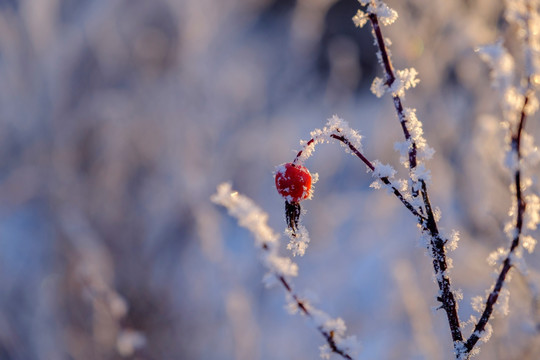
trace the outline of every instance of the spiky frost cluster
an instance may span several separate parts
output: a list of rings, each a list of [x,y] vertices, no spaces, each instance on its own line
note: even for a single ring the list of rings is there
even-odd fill
[[[268,214],[261,209],[250,199],[232,190],[231,183],[223,183],[218,186],[216,194],[212,195],[211,200],[215,203],[223,206],[228,209],[229,214],[238,220],[239,225],[247,229],[254,235],[256,245],[260,248],[264,250],[261,254],[261,258],[266,268],[273,274],[277,276],[292,277],[297,276],[298,270],[298,266],[287,257],[282,257],[278,255],[279,236],[267,225]]]
[[[299,303],[301,303],[311,316],[311,318],[316,328],[328,334],[332,334],[332,340],[335,344],[337,348],[350,355],[357,355],[360,351],[360,345],[355,335],[346,335],[347,328],[345,322],[341,317],[333,318],[323,311],[313,306],[313,305],[307,298],[295,299],[289,296],[288,309],[291,314],[294,314],[300,312]],[[327,344],[320,346],[320,356],[324,359],[330,359],[333,352],[328,343]]]
[[[416,69],[412,68],[408,68],[396,71],[396,78],[389,87],[388,82],[382,79],[383,78],[375,77],[370,89],[373,94],[380,98],[386,93],[388,92],[395,96],[403,97],[405,95],[405,91],[416,86],[420,81],[417,77],[418,73]],[[380,58],[380,52],[378,52],[379,58],[379,62],[382,63],[382,60]]]
[[[328,119],[326,125],[321,129],[316,129],[310,132],[311,139],[307,141],[303,140],[299,141],[302,148],[294,163],[302,165],[314,152],[316,145],[333,141],[337,141],[330,135],[344,135],[350,142],[350,143],[360,151],[362,151],[362,146],[361,142],[362,136],[355,130],[351,128],[347,122],[335,115]],[[345,152],[350,152],[349,148],[345,146]]]
[[[287,245],[287,249],[292,251],[293,256],[304,256],[310,241],[309,234],[305,226],[299,224],[294,232],[292,229],[288,228],[285,231],[285,233],[288,237],[290,241]]]
[[[353,17],[353,21],[357,27],[362,27],[366,24],[369,19],[369,14],[373,14],[377,16],[383,25],[390,25],[397,20],[398,16],[397,12],[389,7],[387,4],[380,0],[375,0],[369,1],[363,0],[359,0],[359,3],[363,6],[367,6],[366,11],[358,10],[355,16]]]
[[[530,76],[537,86],[540,82],[540,20],[540,16],[538,10],[539,4],[538,0],[505,0],[506,9],[505,12],[505,17],[508,22],[517,25],[518,30],[517,34],[521,41],[526,45],[524,50],[525,56],[525,66],[526,76]]]

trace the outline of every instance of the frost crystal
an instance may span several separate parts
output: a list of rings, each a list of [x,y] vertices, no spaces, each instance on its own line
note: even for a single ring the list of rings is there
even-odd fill
[[[426,168],[424,164],[418,164],[416,168],[414,168],[411,172],[411,177],[413,181],[418,182],[423,181],[427,183],[429,183],[431,179],[431,175],[429,170]]]
[[[398,16],[397,12],[392,9],[381,0],[375,0],[368,6],[367,11],[368,13],[376,15],[381,23],[386,26],[391,24],[397,20]]]
[[[364,26],[366,24],[368,20],[368,16],[366,13],[359,9],[356,14],[353,18],[353,23],[354,21],[355,26],[360,28]]]
[[[483,297],[481,296],[476,296],[471,299],[471,303],[473,310],[479,313],[481,313],[483,312],[483,308],[485,301]]]
[[[527,205],[526,210],[524,216],[524,225],[527,229],[531,230],[535,230],[540,222],[540,198],[534,194],[530,194],[525,197],[525,201]]]
[[[508,315],[509,311],[509,301],[510,293],[508,289],[506,288],[502,288],[499,294],[499,297],[497,302],[494,307],[494,311],[498,314],[504,316]]]
[[[400,97],[404,96],[406,90],[414,87],[418,84],[420,80],[416,78],[418,72],[413,68],[408,68],[410,69],[398,70],[396,72],[396,78],[394,82],[390,85],[390,90],[394,96],[400,96]]]
[[[522,156],[526,165],[530,166],[534,166],[540,162],[540,153],[537,147],[534,143],[534,137],[529,134],[525,132],[522,132],[521,145],[521,150]]]
[[[492,82],[495,88],[502,90],[507,89],[512,86],[514,79],[514,61],[512,57],[503,46],[502,39],[495,44],[483,46],[476,49],[480,56],[491,68],[491,72]]]
[[[459,231],[453,230],[452,231],[446,243],[446,249],[449,251],[453,251],[457,249],[460,235]]]
[[[491,338],[493,331],[492,325],[488,323],[488,324],[485,325],[484,331],[475,331],[474,333],[480,340],[481,341],[485,343],[486,342]]]
[[[288,227],[285,231],[290,240],[289,244],[287,245],[287,249],[292,251],[293,256],[302,256],[304,255],[310,241],[309,234],[306,228],[302,225],[298,225],[298,226],[295,232]]]
[[[331,135],[344,136],[354,147],[360,151],[362,151],[361,136],[356,130],[350,128],[347,122],[335,115],[327,120],[326,126],[321,129],[315,129],[310,133],[311,139],[307,141],[302,140],[300,143],[302,147],[297,156],[294,162],[301,165],[313,154],[316,145],[327,142],[336,141]],[[341,145],[345,146],[345,151],[350,153],[350,148],[340,142]]]
[[[379,98],[383,96],[388,88],[386,84],[382,78],[376,77],[375,77],[370,88],[371,92],[376,96]]]
[[[489,254],[487,261],[490,266],[496,266],[500,265],[507,254],[507,252],[505,248],[501,247]]]
[[[533,252],[537,242],[538,241],[531,236],[529,235],[522,237],[522,242],[523,248],[524,248],[530,253],[532,253]]]
[[[388,186],[389,190],[393,191],[393,184],[386,185],[380,180],[383,178],[390,180],[396,175],[396,170],[390,165],[385,165],[381,163],[377,160],[373,161],[374,169],[372,175],[376,180],[369,186],[375,189],[379,189],[384,186]],[[398,185],[399,186],[402,184]]]
[[[247,228],[255,236],[255,241],[257,246],[265,250],[262,254],[262,259],[263,263],[270,271],[278,276],[296,276],[298,272],[298,266],[286,257],[281,257],[277,255],[277,248],[279,236],[267,225],[268,215],[257,206],[251,199],[232,190],[231,183],[221,183],[217,189],[217,193],[211,196],[211,200],[215,203],[226,207],[230,215],[236,218],[240,226]]]

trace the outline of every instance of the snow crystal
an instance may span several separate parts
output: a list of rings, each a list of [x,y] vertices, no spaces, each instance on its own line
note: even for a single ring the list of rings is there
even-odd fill
[[[514,149],[510,149],[510,150],[506,152],[504,162],[505,167],[509,169],[511,172],[515,172],[520,169],[519,168],[519,159],[518,154]]]
[[[292,276],[292,277],[297,276],[298,272],[298,267],[290,258],[286,257],[282,257],[272,253],[267,256],[263,258],[263,261],[268,268],[279,275],[287,277]]]
[[[529,134],[525,132],[522,132],[521,143],[521,153],[525,163],[529,166],[534,166],[540,162],[540,153],[537,147],[534,143],[534,137]]]
[[[345,334],[346,330],[347,329],[344,321],[340,318],[336,318],[334,319],[330,319],[326,321],[323,325],[323,329],[330,333],[333,331],[334,335],[342,336]]]
[[[522,246],[530,253],[532,253],[534,250],[537,243],[537,240],[532,237],[533,236],[527,235],[522,237]]]
[[[492,325],[488,323],[488,324],[485,325],[484,331],[476,331],[475,330],[474,335],[478,336],[479,340],[485,343],[486,342],[491,338],[493,331]]]
[[[256,245],[265,250],[262,257],[263,264],[272,272],[280,276],[297,276],[298,268],[296,264],[286,257],[281,257],[277,255],[277,246],[279,237],[267,224],[268,215],[257,206],[251,199],[232,190],[231,183],[221,183],[217,189],[217,193],[211,196],[211,200],[215,203],[226,207],[230,215],[236,218],[240,226],[247,228],[255,237]]]
[[[538,74],[539,64],[539,60],[537,55],[540,48],[539,33],[540,35],[539,22],[540,18],[538,12],[538,4],[533,2],[532,6],[529,2],[522,1],[510,1],[506,2],[505,16],[507,21],[517,25],[518,29],[516,33],[522,41],[524,45],[525,61],[525,68],[526,76],[533,78]]]
[[[531,230],[535,230],[540,222],[540,198],[534,194],[530,194],[525,197],[525,201],[527,205],[524,216],[524,225],[527,229]]]
[[[147,340],[145,336],[142,332],[130,329],[123,329],[118,335],[116,343],[117,350],[120,355],[126,357],[132,356],[136,351],[146,346]]]
[[[411,177],[414,182],[418,182],[423,181],[423,182],[428,183],[431,181],[431,177],[430,170],[427,169],[424,164],[418,164],[417,167],[411,170]]]
[[[525,114],[529,116],[534,114],[538,110],[539,106],[538,98],[533,94],[531,93],[532,94],[528,94],[528,101],[526,105],[523,110]]]
[[[388,87],[383,79],[378,77],[375,77],[370,88],[371,92],[377,97],[379,98],[383,96],[388,88]]]
[[[415,77],[419,73],[413,68],[408,68],[410,69],[398,70],[396,72],[396,77],[394,82],[390,85],[390,90],[394,96],[398,96],[400,97],[404,96],[406,90],[410,88],[414,88],[418,84],[420,80]]]
[[[454,342],[454,351],[457,360],[468,360],[469,358],[469,353],[464,343],[462,342]],[[473,350],[474,351],[477,349]]]
[[[507,255],[507,251],[505,248],[499,247],[499,248],[488,255],[487,261],[490,266],[497,266],[501,265],[504,259]]]
[[[494,306],[494,313],[504,316],[508,315],[509,311],[509,301],[510,293],[508,289],[506,288],[502,288],[499,294],[498,300]]]
[[[449,237],[447,239],[446,245],[446,249],[449,251],[453,251],[457,249],[459,240],[460,239],[460,235],[459,231],[453,230],[452,230]]]
[[[360,28],[364,26],[367,23],[368,19],[369,19],[367,14],[361,10],[359,9],[353,18],[352,18],[355,25],[355,26]]]
[[[378,178],[383,178],[385,177],[390,179],[393,178],[396,173],[396,170],[390,165],[386,164],[386,165],[381,163],[377,160],[373,161],[374,169],[372,175],[372,176]]]
[[[501,39],[497,43],[480,47],[475,50],[480,56],[480,58],[490,65],[493,86],[498,89],[504,91],[512,85],[514,78],[514,61],[512,57],[503,46]]]
[[[311,139],[307,141],[302,140],[300,143],[302,147],[293,163],[302,165],[312,154],[315,150],[315,146],[319,144],[337,140],[331,137],[332,135],[343,136],[359,151],[362,151],[361,139],[362,139],[361,135],[355,130],[350,128],[347,122],[335,115],[328,119],[326,125],[321,129],[315,129],[310,133]],[[345,148],[345,151],[351,153],[349,147],[340,142]]]
[[[526,263],[525,260],[522,255],[523,253],[522,248],[517,248],[515,251],[510,254],[510,262],[513,266],[514,268],[518,270],[521,274],[526,275],[528,274],[528,268]]]
[[[298,226],[295,232],[288,227],[285,231],[286,235],[289,237],[290,241],[288,245],[287,244],[287,249],[292,251],[293,256],[302,256],[304,255],[310,241],[309,234],[306,228],[302,225],[298,225]]]
[[[482,296],[476,296],[471,299],[471,305],[474,311],[479,312],[477,313],[482,313],[484,308],[485,300]]]
[[[254,234],[257,246],[265,246],[273,248],[277,245],[279,237],[267,224],[268,215],[255,204],[252,200],[245,196],[241,195],[237,192],[233,191],[230,183],[221,183],[217,189],[217,193],[211,196],[211,200],[215,203],[226,207],[230,215],[234,217],[238,220],[240,226],[244,227]]]
[[[391,24],[397,20],[398,16],[397,12],[391,8],[381,0],[376,0],[371,2],[367,9],[368,13],[376,15],[381,23],[386,26]]]

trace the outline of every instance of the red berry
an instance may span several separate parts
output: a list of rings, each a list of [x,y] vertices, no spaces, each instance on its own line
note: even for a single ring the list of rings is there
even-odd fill
[[[309,197],[311,193],[311,186],[312,180],[310,172],[304,166],[287,163],[278,166],[275,176],[276,189],[280,195],[290,202],[297,203]]]

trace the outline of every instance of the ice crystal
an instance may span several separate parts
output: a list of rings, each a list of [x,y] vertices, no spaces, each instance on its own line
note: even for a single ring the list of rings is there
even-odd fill
[[[500,265],[506,256],[508,251],[504,248],[501,247],[489,254],[487,261],[490,266],[496,266]]]
[[[414,87],[418,84],[420,80],[416,77],[419,73],[413,68],[407,68],[409,69],[399,70],[396,71],[396,77],[394,81],[390,87],[390,91],[392,92],[393,96],[397,96],[401,97],[405,95],[405,90],[407,90]]]
[[[355,26],[360,28],[364,26],[367,22],[369,19],[367,14],[361,10],[359,9],[353,18],[353,23],[354,21]]]
[[[251,199],[232,190],[231,183],[223,183],[218,186],[216,194],[211,196],[211,200],[215,203],[226,207],[230,215],[236,218],[240,226],[247,228],[255,237],[256,246],[266,250],[262,252],[262,261],[269,271],[279,276],[296,276],[298,272],[298,266],[286,257],[282,257],[277,254],[277,248],[279,236],[267,225],[268,215],[255,204]]]
[[[362,151],[361,136],[356,130],[350,128],[347,122],[335,115],[328,119],[328,120],[324,128],[322,129],[315,129],[310,134],[311,138],[309,141],[301,140],[300,143],[302,147],[295,161],[298,164],[303,164],[314,152],[316,145],[327,142],[336,141],[331,135],[340,136],[344,136],[358,151]],[[345,151],[350,153],[349,147],[345,145]]]
[[[522,237],[522,242],[523,248],[524,248],[530,253],[532,253],[534,250],[537,243],[537,240],[532,237],[533,236],[527,235]]]
[[[397,20],[398,16],[397,12],[389,7],[387,4],[380,0],[373,0],[367,8],[367,13],[373,14],[377,16],[380,22],[385,26],[390,25]],[[360,1],[361,4],[366,2]]]
[[[370,88],[371,92],[376,96],[379,98],[383,96],[388,88],[388,87],[383,79],[378,77],[375,77]]]
[[[293,256],[302,256],[304,255],[310,241],[309,234],[306,228],[302,225],[298,225],[297,229],[294,231],[289,228],[286,229],[286,235],[289,237],[290,241],[287,246],[287,249],[292,251]]]

